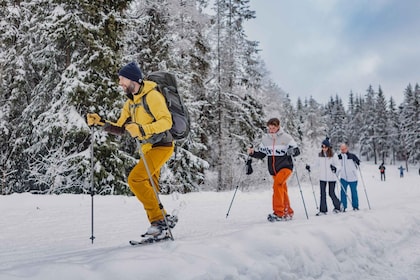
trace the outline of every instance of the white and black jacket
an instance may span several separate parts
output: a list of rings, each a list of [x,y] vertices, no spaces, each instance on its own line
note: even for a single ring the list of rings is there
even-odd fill
[[[341,169],[341,165],[338,156],[334,152],[333,157],[327,157],[327,156],[324,152],[320,152],[319,155],[318,160],[319,176],[319,180],[321,181],[332,182],[337,180],[337,177]],[[333,173],[331,169],[331,165],[333,165],[336,169],[336,174]]]
[[[300,154],[300,151],[296,143],[291,136],[280,129],[277,133],[273,134],[266,134],[262,139],[259,149],[252,154],[251,157],[262,159],[267,156],[268,171],[273,176],[277,174],[281,169],[286,168],[293,170],[293,160],[292,156],[296,156]],[[290,155],[286,155],[288,150]]]
[[[358,166],[360,165],[360,161],[356,155],[348,152],[346,153],[342,153],[338,155],[340,162],[341,169],[340,173],[340,177],[348,182],[354,182],[358,180],[357,171]]]

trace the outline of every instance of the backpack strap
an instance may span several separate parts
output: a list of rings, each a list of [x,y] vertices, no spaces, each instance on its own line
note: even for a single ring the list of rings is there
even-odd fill
[[[145,110],[149,115],[153,117],[154,121],[156,120],[154,116],[150,110],[150,109],[146,101],[146,95],[148,94],[146,94],[142,96],[142,103],[141,103],[143,106]]]
[[[153,90],[155,90],[159,92],[161,92],[158,87],[157,85],[156,87],[155,87],[142,96],[142,100],[141,104],[142,104],[145,110],[149,115],[153,117],[154,121],[156,121],[155,117],[154,116],[150,110],[150,109],[147,103],[146,98],[147,94]]]

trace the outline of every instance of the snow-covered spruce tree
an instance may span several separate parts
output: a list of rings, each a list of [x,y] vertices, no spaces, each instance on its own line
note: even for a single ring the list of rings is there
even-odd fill
[[[412,129],[413,134],[412,135],[412,143],[411,147],[410,158],[411,158],[413,163],[420,163],[420,86],[417,82],[416,85],[414,89],[414,97],[412,101],[412,107],[413,107],[415,111],[413,112],[415,113],[412,117],[413,128]]]
[[[177,76],[178,88],[183,99],[189,110],[192,123],[191,133],[188,139],[184,141],[177,141],[174,155],[168,162],[161,177],[161,184],[162,192],[167,193],[175,191],[188,192],[197,190],[199,184],[203,181],[205,168],[208,164],[202,160],[199,153],[206,148],[201,145],[197,137],[198,129],[196,124],[197,114],[200,110],[201,100],[197,100],[196,94],[204,94],[204,83],[208,75],[209,65],[205,58],[209,51],[208,44],[203,36],[202,31],[206,22],[205,18],[197,9],[195,1],[187,1],[169,0],[167,1],[143,1],[134,3],[127,13],[132,19],[129,23],[130,27],[126,34],[126,47],[124,53],[125,60],[134,60],[139,63],[145,75],[153,71],[168,71]]]
[[[395,163],[399,145],[400,129],[399,120],[398,109],[396,104],[393,98],[391,97],[388,104],[388,108],[387,110],[389,113],[388,117],[387,132],[388,130],[390,136],[388,142],[388,146],[390,147],[390,151],[391,163]]]
[[[29,1],[24,1],[17,3],[14,1],[1,1],[0,44],[0,96],[2,112],[0,115],[1,129],[1,136],[0,140],[1,148],[1,172],[3,176],[2,185],[3,193],[21,192],[29,190],[31,185],[28,181],[28,159],[25,150],[31,145],[29,137],[32,131],[33,126],[28,117],[33,119],[32,116],[26,116],[22,113],[31,104],[32,90],[37,84],[41,76],[33,70],[29,56],[32,51],[30,43],[36,43],[37,37],[29,31],[31,22],[33,20],[34,12],[39,1],[33,1],[32,5]]]
[[[401,138],[400,136],[402,153],[401,155],[402,159],[406,161],[406,167],[408,171],[408,162],[414,162],[418,161],[418,157],[420,148],[420,138],[419,134],[420,128],[420,123],[419,119],[420,115],[420,106],[419,99],[420,89],[417,83],[414,90],[410,83],[405,90],[404,95],[404,100],[400,107],[400,116]]]
[[[379,87],[375,102],[376,104],[374,113],[376,118],[375,129],[375,139],[377,156],[375,158],[375,164],[377,164],[377,157],[381,160],[379,161],[384,162],[386,157],[388,156],[389,146],[389,139],[388,135],[389,133],[388,122],[388,118],[389,114],[387,109],[388,107],[382,90],[380,86]]]
[[[314,149],[316,151],[320,150],[320,144],[326,136],[329,136],[327,129],[328,125],[326,124],[325,117],[322,113],[322,106],[311,96],[309,100],[305,101],[305,105],[302,112],[298,112],[303,120],[303,129],[302,127],[303,135],[303,145],[302,149],[304,154],[307,150],[308,153],[313,153]],[[335,139],[330,139],[334,146],[338,144]]]
[[[367,161],[369,161],[371,157],[375,157],[376,153],[375,128],[376,130],[375,124],[376,126],[375,106],[376,94],[373,89],[371,85],[367,88],[367,91],[364,104],[362,113],[363,117],[363,121],[361,125],[360,151],[361,155],[365,156]]]
[[[353,91],[350,91],[349,98],[348,108],[346,112],[347,112],[347,116],[348,130],[351,133],[348,133],[347,142],[350,146],[354,147],[358,142],[360,138],[360,130],[359,132],[361,120],[360,119],[361,113],[360,115],[361,109],[361,101],[359,97],[354,95]]]
[[[209,131],[211,140],[209,148],[214,156],[211,160],[212,166],[217,173],[217,190],[223,190],[232,187],[232,183],[236,176],[237,166],[231,163],[244,151],[245,147],[255,136],[256,128],[261,127],[263,122],[258,103],[253,96],[252,90],[259,87],[261,78],[258,70],[258,61],[256,60],[257,44],[246,39],[243,26],[244,21],[249,20],[255,17],[255,12],[249,9],[249,0],[235,1],[226,1],[222,0],[215,3],[216,14],[212,34],[215,45],[213,71],[216,78],[210,84],[209,92],[210,108],[214,117]]]
[[[118,36],[121,32],[118,16],[119,10],[124,9],[127,1],[116,1],[108,4],[101,2],[69,1],[21,1],[32,8],[31,20],[27,22],[26,31],[21,33],[27,43],[26,47],[32,50],[25,56],[29,71],[27,76],[31,82],[29,104],[22,113],[22,123],[26,125],[18,128],[31,142],[21,155],[28,160],[27,171],[31,173],[24,179],[30,183],[31,189],[43,192],[82,192],[86,190],[90,173],[88,148],[90,143],[89,131],[84,121],[85,114],[89,111],[103,112],[112,110],[119,97],[116,90],[115,75],[117,68],[115,64],[118,59]],[[102,141],[96,148],[95,154],[98,164],[96,170],[96,186],[99,192],[115,187],[118,192],[125,192],[124,178],[113,177],[115,170],[122,167],[122,157],[111,141],[106,142]],[[101,157],[101,152],[108,150],[106,157]]]
[[[210,64],[208,63],[210,51],[209,43],[204,33],[209,22],[209,17],[201,13],[202,4],[194,0],[172,0],[169,7],[172,12],[172,22],[169,27],[176,32],[171,32],[172,38],[172,44],[170,45],[171,61],[170,65],[177,76],[179,89],[182,91],[184,101],[188,108],[190,116],[192,121],[190,134],[187,140],[177,142],[175,155],[167,164],[172,171],[173,177],[165,179],[168,192],[176,190],[183,192],[198,190],[198,186],[204,182],[204,172],[208,167],[208,163],[203,155],[208,150],[202,141],[202,132],[205,127],[198,120],[207,104],[205,83],[209,78]]]
[[[299,120],[297,112],[292,103],[290,98],[288,94],[287,93],[285,97],[284,97],[280,106],[281,108],[280,116],[279,117],[280,121],[280,125],[282,129],[293,137],[293,139],[297,142],[298,146],[302,145],[298,128],[299,124]]]
[[[349,134],[348,129],[349,123],[348,125],[348,120],[342,100],[337,94],[335,98],[331,97],[330,100],[326,106],[325,110],[326,118],[327,134],[333,143],[334,147],[338,147],[339,143],[347,143]]]

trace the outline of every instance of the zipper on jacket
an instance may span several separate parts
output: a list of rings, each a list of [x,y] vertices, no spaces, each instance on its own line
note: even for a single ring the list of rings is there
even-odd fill
[[[277,172],[275,168],[275,149],[274,151],[275,143],[275,138],[273,139],[272,154],[272,166],[274,174],[275,176],[277,173]]]

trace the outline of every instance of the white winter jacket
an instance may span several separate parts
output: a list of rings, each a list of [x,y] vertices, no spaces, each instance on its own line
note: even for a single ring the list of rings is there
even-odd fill
[[[326,156],[324,152],[320,152],[318,159],[319,173],[319,180],[321,181],[325,181],[329,182],[338,180],[337,179],[337,177],[340,173],[341,166],[338,157],[334,152],[333,157],[330,158]],[[335,175],[331,170],[330,164],[331,165],[335,166],[337,170]]]
[[[344,153],[346,154],[341,153],[338,157],[341,164],[340,163],[341,166],[340,177],[348,182],[355,182],[358,180],[357,171],[358,165],[360,164],[360,160],[357,157],[357,156],[351,153]]]

